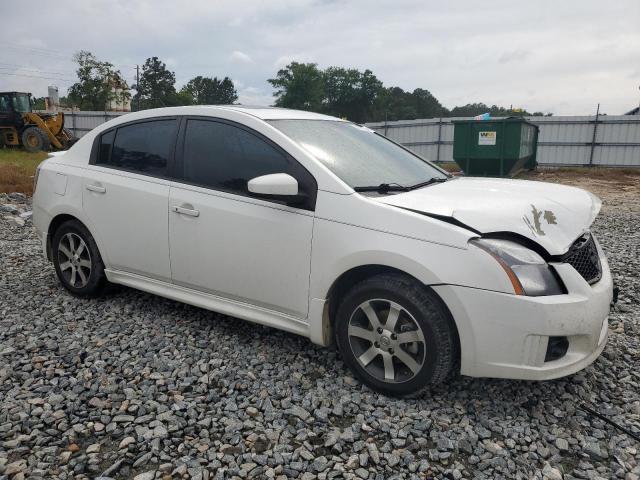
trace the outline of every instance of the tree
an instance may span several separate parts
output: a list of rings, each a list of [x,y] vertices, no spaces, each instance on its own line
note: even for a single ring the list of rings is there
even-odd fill
[[[180,101],[175,88],[175,74],[166,68],[166,64],[158,59],[158,57],[151,57],[146,60],[142,68],[139,83],[133,87],[138,91],[134,97],[134,106],[137,106],[139,100],[141,109],[154,108],[179,105]]]
[[[447,116],[449,112],[428,90],[417,88],[411,94],[416,108],[417,118],[430,118]]]
[[[33,109],[36,110],[45,110],[46,106],[45,97],[34,97],[33,100]]]
[[[324,90],[325,96],[323,104],[323,111],[334,116],[343,117],[356,122],[362,123],[370,120],[373,106],[383,84],[369,69],[362,72],[356,69],[347,69],[339,67],[329,67],[324,72]]]
[[[189,81],[180,91],[180,94],[183,98],[191,100],[191,104],[199,105],[232,104],[238,99],[237,92],[231,79],[225,76],[221,81],[216,77],[213,78],[198,76]]]
[[[382,121],[409,120],[423,118],[430,118],[447,116],[449,112],[429,91],[420,88],[416,89],[412,92],[405,91],[399,87],[383,88],[376,99],[372,115],[372,121]]]
[[[177,92],[175,100],[174,106],[185,106],[194,105],[194,100],[190,93],[184,90],[184,88]]]
[[[322,71],[318,69],[317,64],[313,63],[304,63],[292,62],[284,68],[279,70],[275,78],[267,80],[271,85],[277,89],[273,96],[276,97],[275,106],[305,110],[318,112],[321,111],[324,97],[324,80]]]
[[[111,63],[99,61],[93,54],[87,51],[80,51],[74,55],[74,61],[79,65],[76,73],[78,77],[78,81],[71,86],[68,91],[68,99],[70,103],[75,105],[84,110],[104,110],[109,102],[115,99],[114,86],[124,87],[125,95],[129,99],[129,94],[126,87],[126,83],[119,72]]]
[[[511,107],[509,108],[500,107],[495,105],[489,106],[483,103],[475,103],[469,104],[460,107],[456,107],[451,110],[450,115],[454,117],[467,116],[476,116],[485,113],[490,113],[491,116],[498,117],[517,116],[521,117],[526,116],[538,116],[545,115],[541,112],[536,112],[532,114],[524,109]]]
[[[304,63],[292,62],[277,73],[276,77],[267,81],[275,88],[276,106],[321,112],[362,123],[376,121],[388,121],[455,116],[476,116],[487,112],[494,116],[528,116],[532,114],[523,109],[509,107],[489,106],[483,103],[475,103],[453,108],[450,112],[427,89],[417,88],[411,92],[405,91],[399,87],[384,87],[381,81],[369,69],[362,72],[354,68],[332,67],[322,70],[314,63]],[[536,111],[533,115],[544,115]]]

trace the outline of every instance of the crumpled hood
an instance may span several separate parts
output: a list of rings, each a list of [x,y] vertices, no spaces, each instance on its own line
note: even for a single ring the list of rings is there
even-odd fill
[[[504,179],[456,178],[446,182],[425,187],[417,190],[373,198],[383,203],[428,214],[451,218],[481,233],[504,232],[514,232],[535,241],[552,255],[564,254],[577,237],[588,229],[600,210],[601,202],[598,197],[582,189],[556,184],[532,181]]]

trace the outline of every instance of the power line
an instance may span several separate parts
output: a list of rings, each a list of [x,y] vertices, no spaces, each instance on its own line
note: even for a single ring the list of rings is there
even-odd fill
[[[46,70],[41,70],[38,68],[32,68],[27,65],[20,65],[16,63],[10,63],[0,62],[0,65],[6,65],[6,67],[0,66],[0,68],[2,68],[6,70],[9,67],[16,67],[17,69],[31,71],[31,72],[48,73],[53,73],[63,75],[69,75],[69,72],[53,72]]]
[[[62,72],[48,71],[37,69],[28,68],[14,65],[10,67],[8,66],[1,66],[6,64],[0,63],[0,69],[5,70],[13,70],[30,72],[47,74],[60,75],[70,75],[70,72]]]
[[[0,45],[5,45],[11,48],[26,50],[26,53],[48,57],[54,57],[63,59],[69,61],[74,62],[73,58],[74,54],[65,52],[38,47],[32,47],[20,45],[8,42],[0,42]],[[135,69],[137,65],[113,64],[113,66],[124,69]]]
[[[75,82],[75,80],[74,79],[64,78],[53,77],[43,76],[34,75],[20,74],[10,73],[0,72],[0,75],[9,76],[16,76],[34,78],[40,78],[45,79],[62,81]]]
[[[0,45],[4,45],[10,48],[24,50],[26,54],[36,55],[53,58],[63,59],[68,61],[72,61],[72,54],[64,54],[58,51],[42,49],[37,49],[32,47],[28,47],[10,43],[8,42],[0,42]]]
[[[44,52],[48,52],[58,54],[60,53],[59,50],[47,49],[48,48],[39,47],[35,47],[23,45],[7,42],[2,42],[2,44],[3,44],[17,48],[19,48],[31,50],[36,50]]]
[[[21,56],[28,55],[35,55],[48,58],[50,59],[54,59],[58,61],[62,60],[63,61],[73,62],[73,59],[70,57],[65,57],[67,56],[49,54],[38,52],[32,52],[26,51],[28,52],[14,52]]]

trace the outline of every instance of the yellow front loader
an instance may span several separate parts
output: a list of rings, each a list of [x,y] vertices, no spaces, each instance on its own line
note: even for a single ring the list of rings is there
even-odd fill
[[[0,146],[22,146],[28,151],[32,152],[36,151],[61,150],[69,148],[76,140],[64,126],[64,114],[60,112],[54,114],[44,113],[36,113],[32,111],[31,94],[19,92],[0,92]]]

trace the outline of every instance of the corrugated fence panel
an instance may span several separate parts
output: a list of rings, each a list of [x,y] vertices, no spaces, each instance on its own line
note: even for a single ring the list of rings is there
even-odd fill
[[[537,160],[540,165],[558,165],[581,166],[588,162],[590,151],[590,147],[586,146],[572,145],[539,145],[538,148]]]
[[[537,161],[542,165],[576,165],[629,166],[640,166],[640,116],[589,116],[565,116],[563,117],[528,117],[527,119],[540,127]],[[406,146],[420,155],[435,161],[453,161],[452,151],[454,125],[451,120],[461,120],[466,118],[423,119],[419,120],[370,123],[369,127]]]
[[[540,127],[537,161],[542,165],[586,165],[590,164],[608,166],[640,166],[640,116],[608,116],[604,115],[597,118],[597,126],[595,116],[531,117],[526,118]],[[371,123],[369,127],[414,151],[429,160],[452,162],[454,126],[451,121],[467,119],[470,117],[440,118]],[[65,127],[79,138],[97,126],[121,115],[126,112],[83,111],[65,112]]]
[[[90,111],[81,111],[77,112],[65,112],[65,127],[71,130],[73,134],[79,138],[83,136],[94,128],[114,118],[116,118],[124,114],[124,112],[112,112]]]

